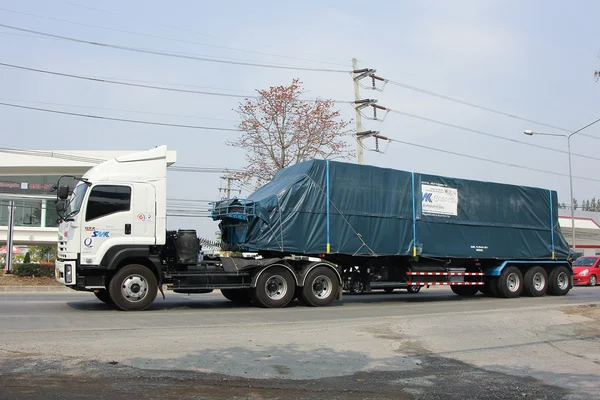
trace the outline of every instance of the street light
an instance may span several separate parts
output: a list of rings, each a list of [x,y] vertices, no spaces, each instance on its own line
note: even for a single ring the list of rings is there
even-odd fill
[[[575,131],[570,134],[563,134],[547,133],[537,132],[530,130],[525,130],[524,134],[531,136],[536,135],[564,137],[567,139],[568,146],[569,168],[570,199],[571,217],[572,239],[572,247],[574,252],[576,253],[575,226],[574,207],[572,174],[571,151],[570,138],[577,133],[600,121],[600,118]]]

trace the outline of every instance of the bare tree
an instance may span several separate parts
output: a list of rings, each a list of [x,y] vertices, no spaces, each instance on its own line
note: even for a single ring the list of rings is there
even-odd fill
[[[304,92],[301,87],[302,83],[298,79],[294,79],[291,85],[271,87],[267,90],[257,90],[258,95],[257,99],[245,99],[239,106],[237,111],[241,118],[240,128],[245,133],[227,144],[246,150],[247,165],[240,177],[244,182],[254,181],[258,186],[271,179],[278,170],[302,161],[314,159],[335,159],[352,157],[354,153],[350,148],[350,144],[344,140],[350,121],[340,120],[340,111],[334,110],[334,104],[332,100],[319,99],[310,102],[301,100],[300,97]]]

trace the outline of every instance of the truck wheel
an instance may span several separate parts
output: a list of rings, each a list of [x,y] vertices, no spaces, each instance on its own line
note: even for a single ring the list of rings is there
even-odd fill
[[[548,276],[545,270],[541,267],[537,266],[538,267],[533,267],[527,270],[524,276],[524,294],[528,296],[537,297],[542,296],[546,293],[548,284]]]
[[[514,298],[519,297],[523,289],[523,276],[521,272],[518,268],[512,266],[504,268],[498,280],[498,293],[500,297],[510,298]]]
[[[388,294],[393,293],[395,288],[387,287],[385,289],[384,287],[384,292]]]
[[[153,272],[145,266],[137,264],[133,264],[124,267],[117,272],[111,280],[109,284],[109,290],[110,296],[116,306],[120,309],[126,311],[143,310],[153,303],[157,295],[158,286],[156,278]]]
[[[420,292],[422,286],[418,285],[411,285],[413,286],[408,286],[407,289],[408,293],[416,293]]]
[[[451,290],[456,294],[460,296],[472,296],[476,295],[479,290],[478,286],[472,285],[464,285],[466,286],[458,285],[450,285]]]
[[[107,304],[112,305],[114,304],[112,300],[108,291],[109,290],[103,289],[101,289],[97,291],[94,291],[94,296],[95,294],[96,298],[103,302]]]
[[[295,290],[295,285],[294,278],[288,270],[282,267],[272,267],[262,272],[256,283],[256,287],[251,290],[252,298],[256,304],[262,307],[269,308],[281,308],[286,306],[293,298]]]
[[[570,275],[568,269],[562,266],[553,269],[549,275],[548,294],[553,295],[559,296],[566,295],[569,291]]]
[[[326,267],[316,267],[307,275],[304,286],[300,294],[301,302],[306,305],[311,306],[324,306],[328,305],[334,301],[338,294],[339,288],[338,278],[335,272]]]
[[[589,279],[589,286],[596,286],[597,284],[597,279],[596,275],[591,275]]]
[[[498,281],[499,277],[492,277],[486,282],[485,286],[486,286],[490,296],[495,297],[500,297],[500,295],[498,287]]]
[[[249,289],[219,289],[225,298],[237,304],[249,304],[251,301],[251,294]]]

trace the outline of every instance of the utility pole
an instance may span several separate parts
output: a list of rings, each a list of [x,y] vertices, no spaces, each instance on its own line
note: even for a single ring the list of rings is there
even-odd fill
[[[356,57],[352,59],[355,102],[354,100],[355,110],[356,126],[357,154],[357,160],[358,164],[364,164],[363,153],[364,150],[363,145],[363,141],[366,136],[362,131],[361,110],[368,107],[373,106],[378,102],[374,99],[361,99],[359,91],[359,80],[369,77],[372,77],[376,70],[366,68],[358,70]]]
[[[357,160],[358,164],[364,164],[363,155],[363,136],[356,136],[357,144]],[[356,125],[356,134],[362,130],[361,125],[361,115],[359,107],[355,107],[356,115],[355,113]],[[359,86],[358,80],[354,75],[354,92],[355,102],[360,101]],[[352,65],[353,71],[358,71],[357,63],[357,59],[353,57],[352,61]]]
[[[15,204],[14,200],[10,200],[8,207],[8,230],[7,234],[6,267],[6,273],[9,274],[12,272],[12,258],[13,244],[14,226],[14,222]]]
[[[221,179],[223,179],[227,181],[226,188],[219,188],[219,191],[225,191],[226,196],[225,199],[230,199],[231,197],[231,190],[232,192],[231,185],[231,181],[236,180],[238,180],[238,178],[235,178],[231,176],[222,176]],[[241,190],[236,190],[240,193],[241,193]]]

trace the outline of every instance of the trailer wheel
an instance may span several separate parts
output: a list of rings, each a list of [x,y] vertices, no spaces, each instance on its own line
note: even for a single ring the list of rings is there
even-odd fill
[[[460,296],[472,296],[476,295],[479,290],[478,286],[472,285],[464,285],[466,286],[458,285],[450,285],[451,290],[456,294]]]
[[[95,297],[99,300],[107,304],[112,305],[114,304],[112,300],[108,291],[109,290],[104,289],[100,289],[100,290],[94,292]]]
[[[262,307],[269,308],[280,308],[284,307],[291,301],[294,296],[295,288],[294,278],[288,270],[282,267],[272,267],[263,271],[256,283],[256,287],[251,290],[252,298],[256,304]]]
[[[385,289],[384,287],[384,292],[388,294],[389,294],[393,293],[395,288],[387,287]]]
[[[338,278],[335,272],[326,267],[315,267],[306,277],[304,286],[300,294],[301,302],[306,305],[311,306],[324,306],[328,305],[334,301],[338,294],[339,288]]]
[[[219,289],[225,298],[231,301],[236,304],[250,304],[252,297],[249,289]]]
[[[422,286],[418,285],[410,285],[412,286],[408,286],[407,289],[408,293],[412,293],[412,294],[421,292],[420,291]]]
[[[521,272],[518,268],[513,266],[504,268],[499,278],[498,283],[498,293],[500,297],[510,298],[514,298],[519,297],[523,289],[523,276]]]
[[[109,284],[109,290],[110,296],[116,306],[120,309],[126,311],[143,310],[153,303],[157,295],[158,286],[156,278],[152,271],[143,265],[133,264],[124,267],[117,272],[111,280]]]
[[[533,267],[527,270],[524,276],[524,294],[528,296],[535,297],[543,296],[546,292],[548,287],[548,276],[545,270],[541,267],[537,266],[538,267]]]
[[[569,284],[570,276],[569,272],[567,268],[563,266],[554,269],[550,272],[549,277],[548,292],[549,294],[559,296],[565,295],[570,291]]]
[[[484,286],[486,286],[489,293],[492,297],[500,297],[499,289],[498,287],[498,283],[499,277],[491,277],[486,283]]]

